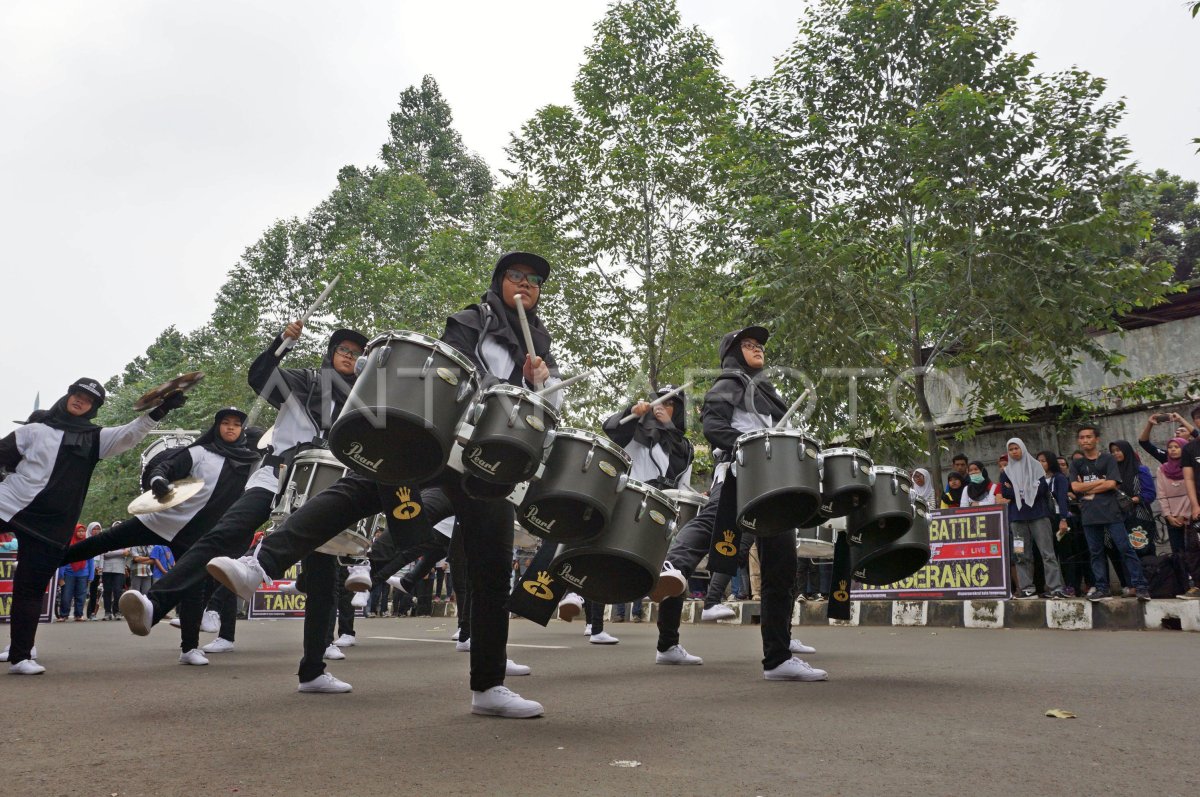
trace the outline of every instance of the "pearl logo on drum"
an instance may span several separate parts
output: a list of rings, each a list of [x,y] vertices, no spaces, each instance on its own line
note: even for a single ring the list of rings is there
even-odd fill
[[[377,472],[384,459],[383,457],[373,461],[368,459],[362,455],[363,448],[362,444],[358,442],[353,442],[349,448],[343,451],[344,456],[373,473]]]
[[[553,593],[549,586],[552,581],[552,579],[548,573],[544,571],[539,571],[534,580],[529,580],[523,581],[522,585],[526,592],[532,595],[536,598],[544,600],[549,600],[553,598]]]
[[[524,516],[527,521],[535,526],[539,529],[548,533],[552,531],[557,519],[552,520],[548,522],[541,520],[538,516],[538,508],[536,504],[531,504]]]
[[[748,517],[744,517],[739,523],[742,527],[751,531],[756,530],[757,523],[757,519]]]
[[[572,566],[569,562],[562,565],[558,574],[560,578],[578,588],[582,588],[587,580],[588,576],[578,577],[571,575]]]
[[[476,446],[472,448],[467,457],[468,461],[478,469],[490,475],[495,475],[503,462],[497,461],[493,463],[489,463],[482,458],[482,446]]]

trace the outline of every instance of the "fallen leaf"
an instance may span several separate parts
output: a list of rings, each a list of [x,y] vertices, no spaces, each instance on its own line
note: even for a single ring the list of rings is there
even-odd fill
[[[610,766],[622,768],[634,768],[639,767],[642,765],[640,761],[632,760],[615,760],[610,762]]]
[[[1060,709],[1051,709],[1045,712],[1045,716],[1055,718],[1065,719],[1072,718],[1077,718],[1077,715],[1068,711]]]

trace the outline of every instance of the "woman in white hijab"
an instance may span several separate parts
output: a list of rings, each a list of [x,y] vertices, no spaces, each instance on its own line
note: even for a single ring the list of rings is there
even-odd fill
[[[1030,454],[1023,440],[1014,437],[1008,441],[1007,449],[1009,461],[1000,478],[1002,495],[1009,500],[1008,507],[1009,526],[1018,578],[1018,592],[1013,596],[1017,599],[1028,599],[1037,597],[1034,581],[1032,547],[1035,543],[1043,561],[1047,597],[1065,597],[1061,570],[1055,554],[1050,515],[1055,512],[1065,518],[1069,512],[1063,496],[1062,505],[1053,510],[1050,503],[1055,499],[1043,479],[1044,471],[1039,461]]]
[[[937,495],[933,485],[932,477],[929,471],[924,468],[917,468],[912,472],[913,490],[913,495],[920,498],[924,499],[927,505],[932,509],[938,508]]]

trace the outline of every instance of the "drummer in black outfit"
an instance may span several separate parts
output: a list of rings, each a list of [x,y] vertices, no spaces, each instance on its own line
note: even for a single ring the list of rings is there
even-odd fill
[[[737,439],[745,433],[773,426],[787,412],[786,404],[762,373],[765,362],[764,348],[769,334],[763,327],[752,326],[724,335],[719,350],[723,371],[705,397],[702,412],[703,433],[710,444],[716,464],[709,502],[680,530],[673,541],[650,599],[661,601],[658,624],[659,634],[656,664],[702,664],[702,658],[690,654],[679,644],[682,598],[690,574],[709,551],[721,500],[736,500],[736,495],[721,493]],[[795,532],[758,537],[762,577],[761,629],[764,677],[769,680],[825,680],[828,674],[791,655],[790,628],[793,583],[796,566]]]
[[[507,667],[508,609],[516,507],[501,498],[474,498],[463,491],[460,473],[446,470],[420,490],[415,484],[392,487],[411,506],[403,514],[408,525],[422,524],[424,536],[388,525],[401,551],[429,537],[433,524],[454,514],[459,519],[455,534],[461,533],[471,588],[471,669],[472,713],[506,717],[541,716],[544,707],[503,687]],[[551,271],[547,261],[534,253],[512,252],[500,257],[483,300],[449,317],[441,340],[472,361],[479,373],[483,389],[500,382],[529,389],[561,382],[550,349],[551,339],[535,312],[543,283]],[[376,497],[377,484],[359,475],[349,475],[310,500],[263,543],[257,555],[237,560],[221,557],[210,562],[210,573],[243,596],[253,591],[264,578],[280,578],[292,563],[362,517],[382,511],[394,516]],[[526,352],[515,307],[517,296],[525,300],[535,351]],[[560,391],[548,397],[556,406],[561,400]]]

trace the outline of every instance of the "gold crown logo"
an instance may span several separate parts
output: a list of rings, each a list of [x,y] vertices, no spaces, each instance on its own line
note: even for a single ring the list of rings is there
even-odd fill
[[[545,571],[539,571],[536,577],[536,582],[544,586],[550,584],[552,580],[551,576]]]
[[[727,530],[723,532],[724,541],[731,544],[734,540],[736,535],[733,531]]]
[[[406,487],[399,487],[397,490],[396,495],[399,501],[403,503],[409,501],[411,497],[411,490]]]

